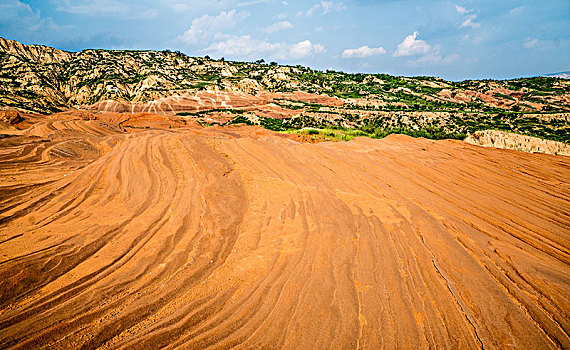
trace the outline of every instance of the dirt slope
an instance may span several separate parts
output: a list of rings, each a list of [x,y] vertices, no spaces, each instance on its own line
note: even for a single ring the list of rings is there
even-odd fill
[[[475,348],[570,348],[570,158],[478,147],[457,141],[432,141],[395,135],[381,140],[359,138],[347,143],[302,144],[254,127],[153,129],[128,133],[116,124],[94,120],[47,120],[16,136],[0,138],[0,348],[231,348]]]

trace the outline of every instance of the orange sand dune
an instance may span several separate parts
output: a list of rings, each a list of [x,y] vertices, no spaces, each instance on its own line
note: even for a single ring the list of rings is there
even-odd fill
[[[285,348],[289,349],[352,348],[468,348],[503,349],[570,348],[570,158],[484,148],[457,141],[433,141],[392,135],[382,140],[359,138],[346,143],[302,144],[255,127],[153,129],[129,133],[111,122],[54,119],[36,124],[21,135],[0,139],[0,348],[28,349],[33,348]]]

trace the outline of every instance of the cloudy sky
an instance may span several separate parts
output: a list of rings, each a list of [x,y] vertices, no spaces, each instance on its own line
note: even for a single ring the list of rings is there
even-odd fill
[[[0,36],[29,44],[34,43],[75,51],[87,48],[128,49],[164,49],[179,50],[189,55],[252,61],[259,59],[287,64],[299,64],[317,69],[332,69],[353,72],[374,72],[404,75],[430,75],[456,80],[480,78],[507,78],[536,75],[570,70],[570,0],[462,0],[450,1],[428,0],[304,0],[209,0],[0,0]]]

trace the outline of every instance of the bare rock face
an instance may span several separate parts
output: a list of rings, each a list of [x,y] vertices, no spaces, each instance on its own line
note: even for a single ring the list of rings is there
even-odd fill
[[[139,113],[143,112],[154,113],[158,113],[168,115],[184,112],[192,113],[216,109],[230,109],[251,108],[269,103],[269,99],[259,96],[254,96],[239,92],[209,90],[204,91],[200,91],[192,95],[176,95],[147,102],[134,102],[107,100],[99,102],[90,106],[82,106],[82,108],[92,111],[121,112]]]
[[[224,67],[220,73],[222,77],[233,77],[235,73],[239,72],[238,71],[237,68],[231,65],[227,64],[228,65],[224,65]]]
[[[472,134],[465,139],[465,142],[481,146],[515,150],[530,153],[543,153],[557,155],[563,155],[570,156],[570,145],[560,142],[524,135],[495,130],[486,130],[482,131],[478,131]]]
[[[247,78],[243,79],[238,83],[237,88],[238,90],[248,94],[255,95],[260,91],[262,90],[262,86],[255,80]]]
[[[8,124],[13,125],[17,124],[23,121],[24,119],[20,114],[18,111],[13,110],[9,110],[7,111],[0,111],[0,121]]]
[[[0,36],[0,51],[7,53],[20,58],[35,61],[40,61],[49,64],[58,63],[68,61],[72,58],[73,54],[69,52],[41,45],[25,45],[19,42],[2,38]]]

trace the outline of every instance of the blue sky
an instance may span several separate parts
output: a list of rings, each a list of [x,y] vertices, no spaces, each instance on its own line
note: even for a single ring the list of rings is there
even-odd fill
[[[260,58],[285,64],[299,64],[317,69],[331,69],[352,72],[387,73],[401,75],[429,75],[455,80],[487,78],[504,79],[570,70],[570,1],[566,0],[499,0],[487,1],[465,0],[448,1],[428,0],[333,0],[329,1],[259,0],[214,0],[210,1],[158,0],[0,0],[0,36],[30,44],[35,43],[75,51],[87,48],[179,50],[189,55],[252,61]]]

